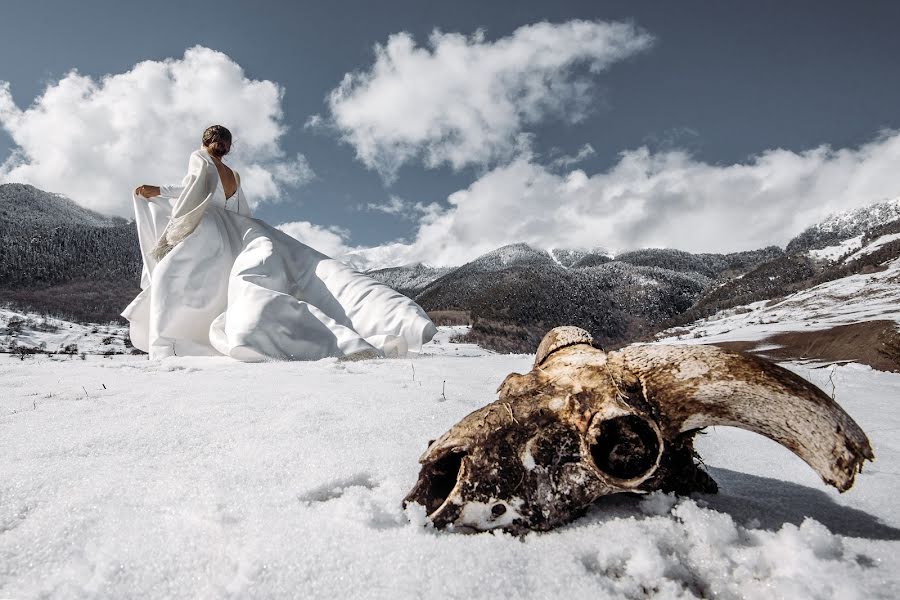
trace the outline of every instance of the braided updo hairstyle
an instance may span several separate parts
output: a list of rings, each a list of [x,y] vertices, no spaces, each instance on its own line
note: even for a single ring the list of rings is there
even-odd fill
[[[220,159],[228,153],[232,140],[232,134],[228,129],[220,125],[212,125],[205,130],[202,137],[202,143],[208,150],[210,154]]]

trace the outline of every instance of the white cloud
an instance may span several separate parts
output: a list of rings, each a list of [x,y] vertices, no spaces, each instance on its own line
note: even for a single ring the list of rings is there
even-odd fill
[[[7,82],[0,81],[0,123],[18,147],[0,168],[0,181],[28,182],[42,189],[65,194],[84,206],[107,213],[131,216],[130,193],[137,184],[179,183],[185,172],[189,153],[200,145],[201,132],[210,124],[221,123],[231,130],[236,140],[227,161],[242,174],[242,183],[252,204],[279,199],[285,188],[300,185],[314,176],[304,156],[286,157],[279,142],[286,130],[281,105],[283,89],[272,81],[247,79],[242,68],[225,54],[199,46],[188,49],[182,58],[141,62],[125,73],[112,74],[96,79],[73,71],[51,85],[24,111],[15,105]]]
[[[551,166],[558,168],[567,168],[575,164],[578,164],[597,153],[591,144],[585,143],[574,156],[568,155],[559,156],[559,157],[551,161]]]
[[[381,203],[367,203],[365,206],[366,210],[371,211],[382,212],[386,214],[399,215],[403,215],[408,213],[408,203],[397,195],[391,195],[388,201]]]
[[[592,77],[612,64],[649,47],[652,37],[630,24],[574,20],[561,24],[539,23],[518,28],[510,36],[487,42],[482,30],[472,36],[434,31],[429,38],[429,48],[418,47],[411,36],[404,32],[391,35],[385,45],[375,45],[375,62],[369,70],[347,74],[328,99],[332,124],[353,147],[362,162],[390,179],[402,164],[422,157],[429,168],[449,163],[455,170],[468,165],[488,165],[498,160],[508,160],[531,144],[525,128],[553,116],[573,122],[583,119],[591,105]],[[321,126],[321,118],[315,115],[306,124],[311,127]]]
[[[368,203],[364,205],[359,205],[357,209],[373,212],[382,212],[386,214],[399,216],[403,219],[410,220],[418,218],[421,219],[425,218],[429,215],[434,215],[441,212],[440,206],[436,203],[424,204],[420,202],[412,202],[404,199],[396,195],[391,195],[387,201],[380,203]]]
[[[336,226],[324,227],[305,221],[282,223],[277,228],[294,238],[315,249],[331,257],[339,257],[356,249],[348,245],[350,234],[348,230]]]
[[[772,244],[781,245],[808,226],[834,212],[851,209],[900,195],[900,179],[897,174],[900,163],[900,131],[889,131],[859,148],[833,149],[824,145],[801,153],[780,149],[770,150],[737,164],[715,165],[696,160],[682,150],[653,153],[644,147],[622,153],[618,162],[609,170],[591,175],[576,169],[560,175],[524,156],[487,173],[467,188],[448,196],[449,208],[421,220],[415,239],[402,247],[392,242],[389,254],[380,248],[355,253],[361,256],[388,257],[394,265],[421,261],[435,265],[457,265],[508,243],[525,242],[539,248],[560,247],[606,248],[620,250],[643,247],[669,247],[698,252],[721,252],[753,249]]]
[[[304,128],[314,130],[325,127],[325,122],[322,116],[318,114],[315,114],[308,117],[306,122],[304,124]]]

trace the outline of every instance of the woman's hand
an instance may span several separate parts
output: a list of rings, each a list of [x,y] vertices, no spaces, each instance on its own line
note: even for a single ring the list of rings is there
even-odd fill
[[[160,195],[160,186],[145,185],[141,185],[136,188],[134,192],[135,194],[149,199]]]

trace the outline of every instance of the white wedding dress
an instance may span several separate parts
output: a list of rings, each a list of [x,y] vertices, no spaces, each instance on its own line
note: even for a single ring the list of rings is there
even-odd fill
[[[162,186],[162,195],[149,200],[133,196],[137,229],[144,262],[140,293],[122,314],[129,321],[132,345],[149,353],[151,359],[190,355],[224,355],[244,361],[281,360],[311,360],[352,355],[397,357],[418,351],[438,331],[423,310],[411,299],[300,242],[260,220],[252,218],[238,178],[237,192],[227,199],[219,179],[196,228],[157,262],[152,253],[171,216],[174,202],[183,187]],[[203,149],[198,151],[205,160],[212,161]]]

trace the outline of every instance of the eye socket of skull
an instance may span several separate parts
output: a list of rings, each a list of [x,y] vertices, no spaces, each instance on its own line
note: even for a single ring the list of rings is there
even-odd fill
[[[426,484],[423,488],[421,497],[416,500],[425,506],[427,514],[431,515],[441,507],[450,495],[457,483],[465,453],[449,452],[429,466]]]
[[[637,415],[628,414],[605,418],[601,418],[591,425],[590,454],[595,466],[608,477],[625,482],[644,479],[654,471],[658,465],[662,450],[661,435],[655,424]]]

